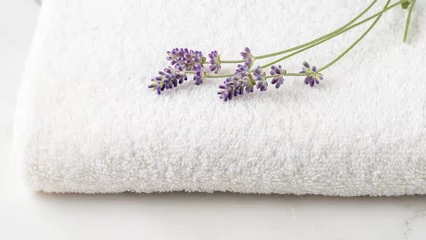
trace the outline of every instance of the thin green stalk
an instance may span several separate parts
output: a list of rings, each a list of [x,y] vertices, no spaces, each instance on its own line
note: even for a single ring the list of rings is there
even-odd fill
[[[235,75],[233,74],[223,74],[221,75],[206,75],[207,78],[225,78],[230,77]]]
[[[304,73],[286,73],[285,76],[305,76],[308,74]]]
[[[206,78],[225,78],[234,76],[234,74],[226,74],[222,75],[206,75]],[[285,76],[306,76],[306,74],[304,73],[286,73]],[[268,76],[265,78],[272,78],[276,76],[274,76]],[[253,70],[249,71],[252,72],[253,72]]]
[[[220,63],[240,63],[245,62],[244,58],[243,60],[220,60]]]
[[[342,53],[336,58],[324,66],[318,69],[318,72],[322,71],[326,69],[342,58],[345,55],[356,45],[367,35],[380,19],[383,13],[378,16],[377,17],[376,19],[364,33],[350,46]],[[389,5],[390,1],[391,0],[388,0],[383,10],[385,10],[388,5]]]
[[[352,29],[377,17],[380,16],[387,11],[404,2],[404,0],[402,0],[387,7],[386,7],[381,11],[359,22],[348,27],[343,30],[328,37],[298,51],[291,54],[285,56],[267,64],[260,67],[264,68],[268,67],[274,64],[300,53],[320,44],[329,40]],[[233,76],[233,74],[226,74],[224,75],[208,75],[205,77],[210,78],[224,78]],[[287,73],[286,76],[306,76],[306,74],[300,73]],[[328,64],[325,66],[317,71],[324,70],[326,66],[327,67],[332,66]],[[389,0],[386,5],[386,6],[389,4]],[[347,52],[343,54],[345,54],[351,49],[347,50]],[[359,39],[358,43],[361,40]],[[334,62],[330,63],[333,64]]]
[[[379,12],[359,22],[345,29],[340,32],[333,35],[316,43],[302,49],[293,53],[280,58],[261,67],[265,68],[282,61],[297,54],[307,50],[311,48],[327,41],[339,35],[356,27],[364,23],[369,21],[400,4],[403,1],[398,1],[400,2],[395,3]]]
[[[209,78],[224,78],[233,76],[233,74],[222,74],[220,75],[207,75],[204,77]],[[185,71],[186,74],[195,74],[195,72],[193,71]]]
[[[284,76],[305,76],[308,74],[304,73],[288,73],[284,74]],[[273,78],[277,76],[272,75],[270,76],[265,77],[268,79],[269,78]]]
[[[314,43],[329,37],[337,33],[351,25],[361,17],[373,7],[373,6],[377,1],[378,0],[374,0],[370,5],[354,18],[350,21],[341,27],[325,35],[311,41],[292,48],[286,49],[278,52],[257,56],[256,55],[255,59],[262,59],[275,56],[294,51],[301,48],[308,46]],[[241,63],[245,61],[246,60],[221,60],[221,63]]]
[[[413,8],[416,2],[416,0],[414,0],[411,4],[407,18],[404,32],[403,42],[405,43],[407,39],[409,26],[410,24],[411,16]]]
[[[310,45],[319,41],[327,38],[343,30],[354,23],[355,22],[367,12],[368,12],[371,8],[377,1],[378,0],[374,0],[371,4],[353,19],[341,27],[323,36],[309,42],[302,44],[298,46],[274,53],[257,56],[254,58],[258,59],[262,59],[275,56],[294,51],[299,49]]]
[[[225,78],[234,76],[234,74],[226,74],[222,75],[206,75],[206,78]],[[286,73],[285,76],[305,76],[308,74],[302,73]],[[274,76],[268,76],[265,78],[272,78],[276,76]],[[249,71],[252,72],[253,72],[253,70]]]

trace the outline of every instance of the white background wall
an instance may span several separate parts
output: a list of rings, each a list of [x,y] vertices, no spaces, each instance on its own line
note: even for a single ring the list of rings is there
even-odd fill
[[[144,194],[96,195],[55,195],[35,193],[25,187],[17,176],[16,169],[11,150],[11,141],[13,134],[13,117],[16,93],[33,33],[35,29],[39,8],[33,0],[0,0],[0,239],[186,239],[324,239],[328,240],[339,239],[363,240],[368,239],[395,239],[422,240],[426,239],[426,197],[370,198],[336,198],[313,196],[246,195],[221,193],[215,194],[196,194],[176,193],[148,195]]]

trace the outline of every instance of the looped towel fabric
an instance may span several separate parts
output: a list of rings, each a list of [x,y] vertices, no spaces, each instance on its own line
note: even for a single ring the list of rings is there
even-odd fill
[[[248,193],[311,194],[340,196],[426,194],[426,71],[424,65],[426,58],[426,1],[417,1],[412,17],[408,44],[401,43],[408,11],[397,7],[385,13],[371,33],[340,61],[324,72],[324,80],[312,89],[299,77],[286,77],[283,86],[240,96],[227,103],[221,102],[216,93],[223,79],[210,79],[198,86],[191,80],[159,96],[147,88],[151,78],[168,65],[165,52],[179,46],[199,50],[205,54],[216,49],[223,59],[241,59],[239,54],[247,45],[255,55],[270,53],[298,45],[325,34],[343,25],[368,6],[371,1],[309,0],[299,2],[284,0],[257,1],[253,0],[237,1],[215,0],[186,1],[94,0],[51,0],[43,3],[37,28],[19,93],[16,120],[15,152],[26,180],[34,190],[49,192],[106,193],[112,192],[221,191]],[[283,68],[290,72],[300,72],[304,60],[320,68],[341,53],[368,27],[367,23],[317,47],[282,62]],[[378,1],[366,17],[383,9],[385,1]],[[223,65],[222,73],[233,73],[234,64]],[[254,65],[268,63],[264,59]]]

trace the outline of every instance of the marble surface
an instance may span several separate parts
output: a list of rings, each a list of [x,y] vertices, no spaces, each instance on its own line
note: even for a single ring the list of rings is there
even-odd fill
[[[34,193],[23,185],[16,173],[17,165],[13,160],[11,149],[11,141],[13,134],[13,117],[16,93],[24,67],[25,60],[36,24],[39,8],[33,0],[1,0],[0,5],[0,168],[0,239],[177,239],[328,239],[382,239],[391,240],[395,239],[420,240],[426,239],[426,196],[397,197],[389,198],[338,198],[315,196],[247,195],[226,193],[208,194],[169,193],[165,194],[71,195],[65,195]]]

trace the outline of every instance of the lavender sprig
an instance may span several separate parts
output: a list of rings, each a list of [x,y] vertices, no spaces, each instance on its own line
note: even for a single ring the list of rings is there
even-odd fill
[[[216,50],[215,50],[208,54],[208,56],[210,60],[210,65],[209,69],[216,74],[220,71],[221,67],[221,65],[220,56]]]
[[[274,83],[277,89],[284,83],[284,76],[287,72],[286,70],[282,69],[281,65],[275,66],[274,64],[272,67],[271,65],[271,70],[270,75],[274,77],[272,78],[271,82],[273,85]]]
[[[176,63],[174,66],[170,66],[164,69],[164,71],[159,71],[158,73],[159,75],[151,79],[151,84],[147,87],[151,88],[159,94],[166,89],[172,89],[173,87],[177,87],[178,84],[182,84],[183,82],[187,80],[187,76],[185,72],[184,73],[184,68],[180,63]]]
[[[244,59],[246,65],[250,68],[251,68],[254,62],[255,58],[251,52],[251,50],[247,47],[246,47],[243,52],[240,53],[243,58],[243,61]]]
[[[383,13],[401,4],[406,8],[410,5],[409,15],[407,20],[404,38],[405,39],[411,15],[415,0],[402,0],[393,4],[388,7],[390,0],[388,0],[383,10],[361,21],[356,21],[374,5],[375,1],[353,19],[342,27],[321,37],[298,46],[277,52],[263,55],[256,56],[252,54],[251,50],[247,47],[241,52],[242,60],[221,60],[220,55],[216,50],[212,51],[208,54],[209,61],[207,62],[201,51],[196,51],[185,48],[177,48],[167,52],[167,60],[170,61],[170,66],[159,72],[159,75],[153,78],[149,87],[159,94],[166,89],[171,89],[182,83],[188,79],[188,74],[193,74],[193,78],[196,85],[200,85],[208,78],[226,78],[223,84],[221,85],[218,93],[223,100],[227,101],[245,92],[249,93],[253,92],[255,88],[261,91],[267,91],[268,87],[268,79],[272,77],[271,82],[278,89],[284,82],[284,76],[305,76],[304,82],[312,87],[319,83],[323,78],[322,71],[326,69],[339,60],[355,46],[360,40],[364,38],[375,25]],[[354,43],[336,58],[319,69],[304,62],[301,73],[287,73],[280,65],[276,66],[275,64],[327,41],[343,33],[372,19],[376,19],[373,23]],[[207,70],[215,74],[221,70],[223,63],[244,63],[237,66],[234,74],[208,75]],[[255,61],[261,59],[282,55],[288,52],[292,53],[280,58],[265,65],[251,69]],[[269,76],[262,70],[270,66],[271,68]],[[203,67],[207,63],[208,67]]]
[[[235,79],[231,78],[233,77],[227,77],[223,84],[219,86],[219,90],[220,89],[217,93],[219,94],[220,98],[226,102],[229,100],[231,100],[235,93],[236,83]]]
[[[194,80],[196,85],[201,85],[206,76],[206,72],[204,68],[200,65],[197,65],[195,69]]]
[[[234,79],[241,81],[242,85],[243,89],[244,87],[245,92],[249,93],[253,92],[254,87],[256,84],[256,82],[253,78],[250,72],[249,66],[246,64],[240,64],[236,70],[234,74]]]
[[[167,51],[167,60],[170,61],[172,66],[176,64],[180,64],[180,65],[184,66],[186,71],[196,70],[197,66],[200,65],[202,66],[206,59],[203,56],[202,51],[190,50],[186,48],[175,48],[171,51]]]
[[[256,81],[254,80],[252,75],[250,72],[249,66],[245,63],[243,64],[239,64],[236,69],[233,76],[226,79],[221,86],[220,84],[218,93],[221,99],[223,99],[225,102],[232,99],[233,96],[241,95],[245,92],[249,93],[253,92],[254,86],[256,85]]]
[[[252,93],[255,87],[261,91],[267,91],[268,84],[265,71],[264,73],[262,69],[259,65],[254,71],[250,71],[249,67],[246,63],[238,65],[233,77],[229,77],[225,80],[223,84],[219,86],[219,90],[218,93],[221,99],[225,101],[231,100],[235,96],[241,95],[245,92],[248,93]]]
[[[323,80],[323,76],[321,73],[317,72],[317,68],[314,66],[313,65],[311,69],[310,65],[306,62],[303,63],[302,71],[299,72],[307,74],[304,81],[305,84],[309,84],[312,87],[316,84],[314,83],[319,84],[321,79],[322,80]]]
[[[254,75],[257,82],[256,87],[261,91],[266,91],[268,86],[268,83],[266,79],[266,74],[259,65],[254,71],[253,74]]]

